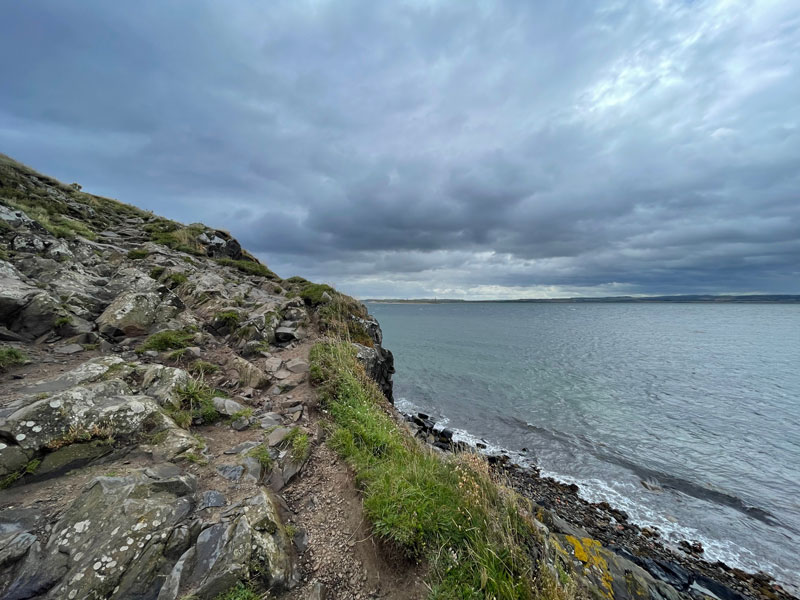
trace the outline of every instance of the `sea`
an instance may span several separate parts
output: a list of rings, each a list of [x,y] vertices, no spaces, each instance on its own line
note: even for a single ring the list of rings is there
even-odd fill
[[[473,443],[482,439],[492,451],[508,451],[519,464],[538,466],[544,475],[579,486],[581,497],[594,502],[604,501],[624,511],[639,525],[657,527],[668,544],[697,539],[705,548],[705,559],[771,575],[795,595],[800,588],[800,304],[632,303],[448,303],[410,304],[368,303],[368,309],[381,322],[385,346],[395,354],[394,390],[397,407],[406,412],[422,411],[456,432],[456,438]]]

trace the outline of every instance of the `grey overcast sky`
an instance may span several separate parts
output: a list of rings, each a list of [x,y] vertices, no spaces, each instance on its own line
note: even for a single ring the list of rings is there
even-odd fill
[[[681,293],[800,293],[800,1],[469,1],[206,1],[2,0],[0,35],[0,150],[43,172],[187,223],[199,221],[228,230],[282,276],[299,274],[361,297],[455,297],[488,298]]]

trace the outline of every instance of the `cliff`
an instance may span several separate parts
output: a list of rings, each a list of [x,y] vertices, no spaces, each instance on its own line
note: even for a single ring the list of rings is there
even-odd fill
[[[391,407],[393,357],[382,345],[381,329],[362,304],[328,286],[293,277],[284,280],[247,253],[229,233],[199,224],[184,225],[53,180],[0,154],[0,600],[51,599],[245,600],[262,597],[305,598],[569,598],[584,595],[604,599],[789,597],[777,588],[708,584],[679,570],[659,576],[646,562],[604,546],[585,531],[516,493],[476,453],[446,453],[415,440],[416,431]]]

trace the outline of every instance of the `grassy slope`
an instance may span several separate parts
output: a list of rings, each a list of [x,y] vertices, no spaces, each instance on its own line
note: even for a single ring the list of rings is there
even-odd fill
[[[537,531],[521,498],[493,480],[485,461],[473,453],[442,458],[413,439],[389,416],[386,402],[377,386],[368,377],[356,359],[353,345],[341,340],[327,340],[315,345],[311,353],[311,378],[320,390],[320,398],[333,420],[331,444],[352,467],[363,490],[365,512],[379,535],[397,545],[410,557],[430,561],[432,598],[494,598],[501,599],[566,598],[569,592],[557,585],[549,570],[539,569],[536,560]]]

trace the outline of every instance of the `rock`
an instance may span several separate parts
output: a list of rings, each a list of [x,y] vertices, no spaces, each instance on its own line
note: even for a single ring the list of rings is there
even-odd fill
[[[63,346],[57,347],[54,350],[55,353],[68,355],[75,354],[84,350],[80,344],[71,344]]]
[[[0,204],[0,219],[13,228],[17,228],[23,226],[30,226],[35,223],[21,210],[14,209]]]
[[[269,383],[269,378],[265,372],[252,363],[238,356],[232,356],[228,362],[228,367],[234,369],[237,373],[239,377],[239,382],[242,387],[262,388]]]
[[[274,591],[293,587],[299,580],[299,575],[291,550],[291,543],[281,526],[276,505],[271,497],[263,490],[247,500],[239,515],[226,522],[211,525],[200,533],[195,544],[182,555],[167,578],[158,596],[158,600],[175,600],[180,597],[195,595],[200,598],[211,599],[227,591],[240,581],[250,580]]]
[[[307,600],[327,600],[328,596],[327,591],[327,587],[322,583],[318,581],[314,581],[309,587],[308,593],[306,597]],[[323,295],[327,295],[327,292],[324,292]]]
[[[282,422],[281,416],[276,413],[271,412],[265,414],[260,417],[260,425],[262,429],[270,429],[268,428],[279,426]]]
[[[24,560],[0,577],[2,598],[28,598],[33,596],[51,599],[102,598],[116,599],[154,597],[175,562],[163,554],[170,531],[192,511],[193,502],[190,497],[195,487],[194,479],[188,476],[153,478],[139,471],[125,477],[100,477],[93,480],[75,501],[69,506],[42,541],[33,545]]]
[[[308,362],[300,358],[296,358],[291,360],[286,363],[286,369],[293,373],[303,373],[308,372],[309,368]]]
[[[108,444],[84,443],[75,443],[58,449],[45,455],[35,473],[35,478],[40,479],[46,476],[51,477],[85,465],[96,459],[109,454],[114,448]]]
[[[117,379],[73,388],[45,399],[34,401],[0,420],[0,437],[12,440],[31,458],[46,448],[57,448],[79,441],[88,441],[93,439],[122,438],[148,429],[145,423],[162,414],[157,404],[149,396],[135,395],[125,395],[125,385]]]
[[[364,367],[368,375],[378,384],[388,401],[393,403],[393,387],[392,376],[395,371],[394,366],[394,359],[391,352],[378,346],[372,348],[355,343],[353,344],[357,349],[357,357]]]
[[[250,427],[250,419],[246,417],[241,417],[234,420],[231,424],[231,428],[237,431],[242,431]]]
[[[233,481],[237,481],[241,478],[244,473],[245,469],[242,465],[231,465],[227,464],[225,465],[221,465],[217,467],[217,470],[221,476],[229,480]]]
[[[200,502],[198,506],[198,510],[225,506],[227,502],[226,497],[221,492],[214,490],[209,490],[202,494]]]
[[[275,329],[275,336],[277,341],[283,343],[289,342],[300,338],[300,336],[297,329],[292,328],[285,326],[281,326]]]
[[[191,378],[187,372],[181,369],[169,367],[158,364],[154,364],[147,367],[144,372],[141,385],[141,389],[148,395],[156,399],[160,406],[171,406],[175,408],[180,408],[181,402],[176,393],[178,389],[187,384]]]
[[[224,451],[223,454],[230,455],[242,454],[260,445],[260,443],[256,441],[246,441]]]
[[[119,295],[96,320],[100,333],[109,337],[138,336],[146,335],[154,326],[158,318],[158,311],[161,300],[158,294],[152,292],[146,293],[129,292]]]
[[[286,437],[291,433],[292,429],[285,427],[278,427],[270,433],[267,438],[267,443],[269,447],[275,446],[283,442]]]
[[[123,359],[113,356],[106,356],[91,359],[72,370],[52,379],[41,380],[23,388],[22,392],[31,395],[35,394],[59,392],[80,384],[96,381],[106,374],[110,368],[123,363]]]
[[[10,329],[28,338],[36,338],[52,330],[55,320],[65,315],[64,311],[59,302],[46,292],[40,292],[33,296],[30,300],[20,311],[10,325]]]
[[[278,371],[281,367],[283,363],[282,359],[278,357],[270,357],[264,362],[265,370],[269,373],[274,373]]]
[[[221,414],[227,416],[231,416],[245,411],[245,407],[236,401],[229,398],[217,397],[213,397],[212,402],[216,410]]]

